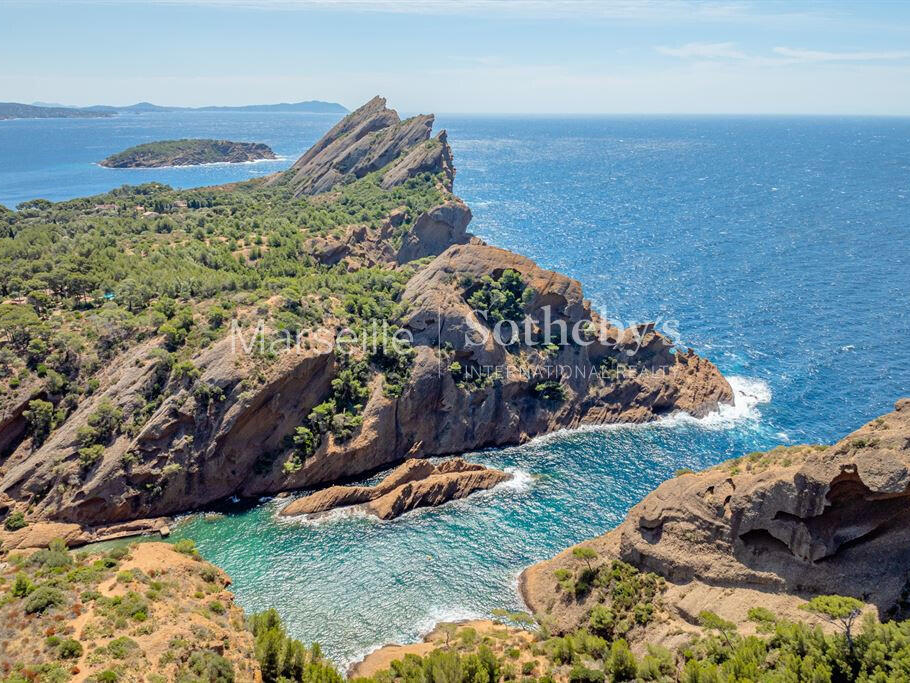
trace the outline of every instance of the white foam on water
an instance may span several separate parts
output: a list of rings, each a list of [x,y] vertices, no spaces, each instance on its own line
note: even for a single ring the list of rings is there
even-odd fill
[[[708,429],[716,430],[729,429],[747,421],[757,422],[761,416],[757,406],[771,402],[772,393],[768,384],[760,379],[737,376],[731,376],[727,378],[734,394],[734,401],[732,405],[723,405],[716,410],[702,417],[695,417],[683,412],[677,412],[654,421],[642,423],[617,423],[590,425],[562,429],[535,437],[527,443],[514,448],[524,448],[543,445],[560,440],[573,434],[591,432],[597,433],[622,430],[665,428],[673,428],[683,425],[693,425]]]
[[[732,405],[722,405],[717,410],[699,418],[680,412],[658,420],[655,424],[661,426],[674,426],[678,424],[693,424],[712,429],[725,429],[733,427],[744,421],[756,421],[760,419],[761,415],[758,409],[759,405],[769,403],[772,397],[771,389],[767,383],[762,380],[738,376],[732,376],[727,378],[734,394],[734,401]]]
[[[528,492],[534,484],[534,476],[529,472],[516,467],[507,467],[503,470],[512,475],[512,478],[493,487],[490,491],[506,490],[524,493]]]
[[[153,171],[207,167],[230,166],[238,166],[259,164],[269,162],[274,162],[287,161],[291,157],[283,156],[277,156],[274,158],[267,158],[236,162],[209,162],[197,164],[170,165],[160,166],[130,167],[117,167],[105,166],[97,162],[91,162],[92,165],[109,170],[118,171],[130,170],[131,171]]]
[[[274,518],[278,524],[289,524],[297,526],[304,526],[315,527],[327,524],[353,519],[364,519],[378,523],[382,521],[367,512],[364,506],[358,505],[339,507],[323,513],[294,515],[295,516],[283,516],[279,514],[282,509],[294,499],[289,499],[276,507]]]

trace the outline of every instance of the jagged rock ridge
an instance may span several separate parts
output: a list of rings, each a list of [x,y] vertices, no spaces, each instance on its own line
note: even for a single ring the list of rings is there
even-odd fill
[[[414,353],[408,378],[399,396],[386,394],[381,373],[372,378],[360,423],[345,440],[328,432],[311,455],[294,467],[288,439],[326,397],[340,370],[335,346],[335,321],[330,318],[302,346],[281,354],[265,368],[237,350],[234,337],[220,339],[191,358],[201,385],[217,388],[222,400],[206,401],[172,375],[162,387],[159,366],[149,354],[163,343],[159,337],[125,350],[98,374],[99,386],[39,448],[24,433],[23,411],[33,395],[23,388],[0,417],[0,508],[27,508],[32,519],[56,520],[90,527],[179,513],[231,495],[254,496],[332,483],[416,457],[455,454],[478,448],[516,444],[553,429],[609,422],[644,422],[680,410],[699,416],[733,400],[732,389],[711,362],[692,353],[675,352],[670,342],[649,324],[623,330],[605,324],[584,299],[579,282],[542,268],[522,256],[484,244],[466,232],[471,211],[445,187],[454,173],[445,135],[429,140],[431,116],[401,121],[378,97],[340,122],[286,173],[271,180],[308,193],[377,168],[383,172],[378,182],[394,184],[414,173],[430,172],[440,179],[443,202],[415,218],[402,235],[403,209],[394,209],[379,228],[353,227],[342,237],[307,243],[313,258],[352,269],[376,263],[392,269],[426,257],[437,257],[417,269],[400,298],[406,313],[399,323],[414,336]],[[521,314],[540,320],[545,308],[567,328],[590,328],[590,345],[568,344],[550,349],[469,342],[490,330],[467,302],[472,289],[485,276],[500,278],[507,270],[518,274],[532,295],[522,302]],[[108,401],[127,418],[139,410],[151,388],[165,398],[135,433],[119,433],[90,468],[79,464],[80,429],[102,402]],[[549,395],[540,373],[560,364],[585,371],[565,379],[560,396]],[[472,381],[454,369],[472,370],[499,367],[484,380]],[[607,369],[607,377],[590,371]],[[318,201],[332,201],[331,192]]]
[[[337,185],[379,170],[399,158],[404,153],[408,153],[388,171],[383,181],[383,187],[388,188],[401,183],[416,172],[445,170],[450,189],[454,173],[444,131],[432,142],[430,138],[434,115],[420,115],[402,121],[396,111],[387,108],[385,99],[377,96],[343,119],[293,165],[289,171],[274,182],[287,182],[296,195],[312,195],[329,191]]]

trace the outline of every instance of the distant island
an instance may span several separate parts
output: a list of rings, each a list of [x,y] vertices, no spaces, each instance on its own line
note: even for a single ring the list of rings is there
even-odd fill
[[[0,120],[9,119],[38,118],[91,118],[110,117],[120,114],[137,114],[157,112],[195,111],[228,112],[232,111],[243,112],[290,112],[313,113],[332,113],[345,114],[349,111],[341,104],[316,100],[293,103],[263,104],[259,105],[186,107],[162,106],[146,102],[125,106],[97,105],[85,107],[78,107],[40,102],[29,104],[10,102],[0,104]]]
[[[82,109],[58,106],[39,106],[10,102],[1,102],[0,107],[0,120],[35,118],[102,118],[114,116],[112,112]]]
[[[182,139],[151,142],[128,148],[101,161],[100,165],[111,168],[148,168],[168,166],[185,166],[212,163],[240,163],[264,159],[276,159],[276,156],[269,146],[262,143],[252,143],[205,139]]]

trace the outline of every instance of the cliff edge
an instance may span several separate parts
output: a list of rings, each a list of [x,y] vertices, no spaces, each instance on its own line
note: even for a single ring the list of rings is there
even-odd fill
[[[451,191],[455,171],[445,131],[431,138],[432,115],[402,120],[377,97],[341,121],[282,175],[223,187],[176,191],[154,184],[60,205],[39,205],[14,217],[31,229],[59,231],[54,212],[64,211],[91,232],[99,222],[122,242],[108,259],[130,259],[138,279],[146,269],[168,264],[128,287],[115,283],[103,299],[63,291],[68,308],[38,311],[25,302],[7,303],[10,341],[25,348],[38,336],[46,349],[59,343],[39,317],[50,315],[76,339],[97,319],[99,331],[84,341],[96,355],[54,351],[46,380],[25,365],[0,402],[0,513],[26,512],[27,519],[75,524],[85,529],[184,512],[229,496],[256,496],[329,484],[415,458],[521,443],[549,430],[612,422],[645,422],[681,410],[699,417],[734,399],[729,385],[711,361],[675,346],[650,323],[619,329],[593,311],[576,280],[541,268],[527,258],[483,243],[467,232],[471,211]],[[342,345],[345,335],[371,333],[384,328],[411,339],[405,348]],[[239,241],[237,225],[245,221],[267,235]],[[131,321],[132,328],[117,327],[116,316]],[[135,202],[154,203],[160,211],[149,211]],[[100,262],[97,278],[112,277]],[[172,272],[193,274],[170,283]]]
[[[815,594],[837,594],[855,597],[876,607],[881,616],[905,616],[910,573],[910,399],[898,400],[894,411],[871,421],[832,446],[779,447],[765,453],[753,453],[701,472],[683,474],[667,481],[633,507],[620,527],[582,544],[603,558],[623,561],[642,571],[655,573],[668,581],[663,601],[670,619],[652,626],[644,639],[671,641],[697,625],[699,611],[709,609],[738,624],[747,624],[748,609],[761,606],[794,619],[807,618],[799,606]],[[571,548],[552,559],[528,568],[521,577],[522,592],[529,607],[550,619],[558,630],[570,630],[585,622],[594,604],[588,595],[577,597],[559,589],[560,570],[575,572],[581,562]]]

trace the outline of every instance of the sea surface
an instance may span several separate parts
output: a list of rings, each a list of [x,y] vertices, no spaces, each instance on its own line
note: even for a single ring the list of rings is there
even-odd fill
[[[910,395],[910,118],[715,117],[520,117],[438,116],[437,125],[448,129],[457,167],[456,190],[475,212],[471,230],[492,244],[512,249],[578,279],[597,309],[623,324],[657,319],[678,332],[678,341],[715,361],[737,390],[737,405],[701,420],[676,415],[655,425],[560,432],[519,447],[468,454],[468,458],[515,472],[514,481],[468,499],[385,523],[346,513],[316,522],[277,520],[278,501],[225,503],[220,517],[188,517],[174,537],[194,537],[205,556],[230,572],[238,601],[247,611],[276,606],[295,637],[318,642],[342,665],[389,641],[415,640],[438,620],[484,616],[497,607],[521,609],[516,577],[524,566],[616,525],[631,505],[680,467],[700,468],[754,450],[801,442],[829,443],[891,408],[898,397]],[[334,115],[237,113],[168,113],[90,120],[0,121],[0,202],[10,206],[37,196],[57,200],[153,180],[185,187],[243,179],[285,168],[337,120]],[[95,161],[139,142],[178,137],[212,137],[268,143],[284,160],[252,164],[140,170],[103,169]]]

